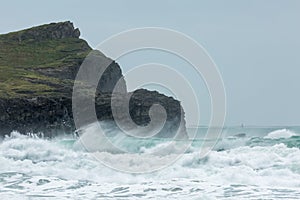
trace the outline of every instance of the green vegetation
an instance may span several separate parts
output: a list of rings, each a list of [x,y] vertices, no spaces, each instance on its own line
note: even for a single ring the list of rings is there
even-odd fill
[[[35,72],[19,68],[13,67],[0,66],[0,98],[18,98],[30,96],[32,97],[39,96],[51,96],[59,94],[59,89],[63,89],[62,86],[66,87],[72,85],[73,81],[69,80],[61,80],[57,78],[45,76]]]
[[[20,42],[7,40],[7,37],[0,37],[0,66],[16,66],[25,68],[44,67],[64,65],[68,64],[72,64],[73,60],[84,58],[88,53],[87,49],[87,45],[85,41],[80,39],[72,38],[68,38],[53,40],[50,39],[42,41],[24,41]]]
[[[26,35],[26,31],[30,30],[31,31],[38,28],[36,27],[30,29],[3,35],[0,35],[0,98],[14,98],[56,95],[67,89],[72,87],[73,80],[55,76],[51,74],[47,74],[48,71],[65,72],[66,68],[78,67],[91,50],[85,40],[69,37],[58,39],[44,38],[40,40],[38,39],[28,39],[18,40],[19,34]],[[39,27],[38,29],[47,29],[47,24]]]

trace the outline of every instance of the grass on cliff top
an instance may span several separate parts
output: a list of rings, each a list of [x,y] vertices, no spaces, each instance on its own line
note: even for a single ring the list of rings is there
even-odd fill
[[[87,43],[84,40],[75,38],[54,39],[45,39],[41,41],[31,40],[18,41],[14,39],[19,32],[0,35],[0,98],[16,98],[40,96],[48,96],[60,94],[57,88],[62,88],[66,86],[70,87],[74,83],[70,80],[63,80],[43,75],[37,71],[39,69],[69,67],[78,65],[78,62],[86,57],[91,50]]]
[[[42,96],[49,96],[58,95],[57,87],[53,87],[53,85],[61,86],[62,87],[67,86],[71,86],[72,82],[69,80],[61,80],[56,78],[44,76],[32,71],[4,66],[0,66],[0,98],[16,98]]]
[[[89,52],[87,44],[84,40],[73,38],[67,38],[55,40],[47,39],[49,40],[37,41],[27,40],[19,42],[17,41],[12,41],[0,36],[0,66],[7,66],[29,68],[59,67],[69,65],[76,60],[84,58]]]

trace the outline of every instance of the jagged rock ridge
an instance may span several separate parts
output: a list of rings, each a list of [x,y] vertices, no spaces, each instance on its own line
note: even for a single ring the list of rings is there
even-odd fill
[[[67,22],[53,23],[36,27],[35,27],[21,31],[14,35],[13,39],[17,40],[17,41],[21,42],[24,40],[31,40],[40,41],[46,39],[53,39],[74,38],[79,38],[80,34],[80,32],[78,28],[74,29],[74,27],[72,23],[68,21]]]

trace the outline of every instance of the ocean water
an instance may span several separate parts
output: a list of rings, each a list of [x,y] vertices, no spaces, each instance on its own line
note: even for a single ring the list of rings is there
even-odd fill
[[[0,143],[0,199],[149,199],[300,199],[300,127],[230,127],[224,128],[221,136],[210,153],[203,157],[198,155],[204,141],[203,134],[208,129],[200,126],[197,130],[197,136],[189,148],[174,162],[162,169],[149,173],[128,173],[119,171],[104,165],[95,158],[92,153],[78,147],[78,138],[67,136],[56,137],[51,140],[37,137],[33,134],[25,136],[14,131]],[[132,159],[131,168],[155,165],[172,154],[176,154],[175,150],[165,151],[161,154],[157,154],[147,157],[144,153],[153,151],[169,143],[169,139],[145,139],[119,138],[115,135],[113,139],[120,147],[129,153],[123,153],[105,148],[100,149],[98,153],[105,159],[110,159],[122,166]],[[139,157],[144,158],[136,162]]]

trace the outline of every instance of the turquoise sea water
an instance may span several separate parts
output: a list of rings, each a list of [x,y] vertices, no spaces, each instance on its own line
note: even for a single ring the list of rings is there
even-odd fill
[[[51,139],[39,138],[32,136],[24,136],[14,132],[0,143],[0,199],[137,199],[300,199],[300,127],[225,127],[220,138],[212,138],[217,143],[210,152],[204,157],[199,156],[199,151],[208,143],[204,138],[207,127],[198,127],[195,139],[191,140],[191,144],[178,160],[162,169],[154,172],[137,174],[121,172],[112,168],[105,166],[94,157],[92,152],[87,152],[85,148],[79,148],[78,137],[63,136]],[[163,162],[165,158],[177,153],[175,148],[166,149],[162,152],[149,156],[149,152],[154,152],[170,143],[171,139],[141,139],[115,136],[108,139],[114,144],[125,152],[120,152],[113,149],[101,148],[106,145],[99,144],[99,154],[103,159],[111,160],[120,166],[130,163],[132,168],[141,168],[147,166],[155,165],[159,162]],[[174,143],[186,143],[179,140]],[[188,129],[190,133],[196,129]],[[135,161],[140,158],[140,162]]]

